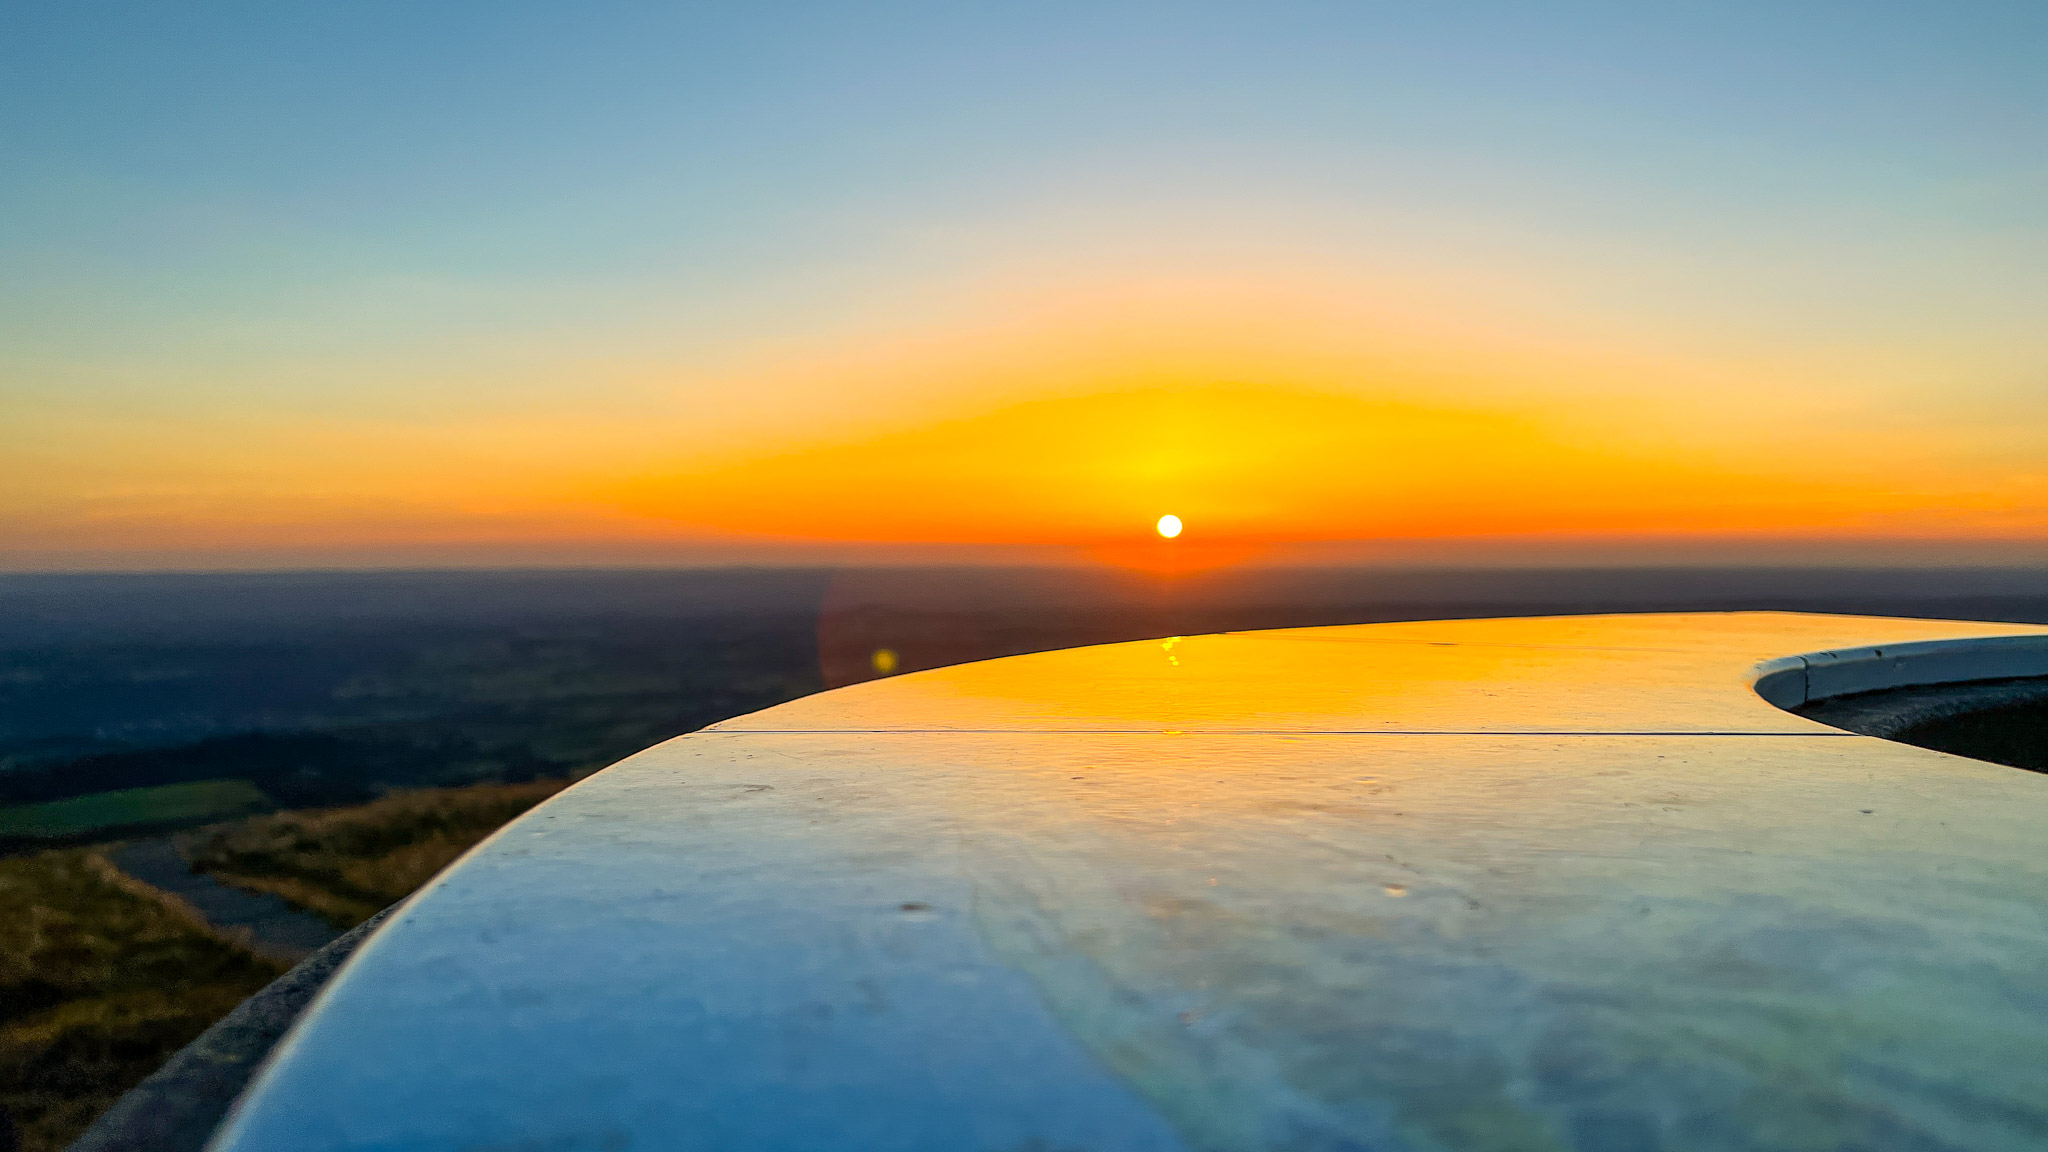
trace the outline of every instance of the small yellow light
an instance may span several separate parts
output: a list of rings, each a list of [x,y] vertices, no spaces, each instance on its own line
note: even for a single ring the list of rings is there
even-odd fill
[[[1171,539],[1179,536],[1183,529],[1183,522],[1177,515],[1167,514],[1160,517],[1156,525],[1156,530],[1161,537]]]
[[[886,647],[877,649],[872,653],[871,664],[875,672],[881,675],[888,675],[894,672],[899,664],[898,654],[891,649]]]

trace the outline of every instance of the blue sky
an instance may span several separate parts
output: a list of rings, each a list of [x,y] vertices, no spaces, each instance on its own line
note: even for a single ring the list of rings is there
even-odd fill
[[[358,420],[412,430],[493,414],[645,409],[653,387],[700,433],[769,392],[785,399],[733,427],[779,423],[791,437],[874,410],[905,420],[933,397],[872,385],[750,386],[762,359],[971,328],[960,301],[1001,314],[1021,283],[1054,294],[1147,277],[1323,276],[1434,284],[1435,299],[1474,300],[1472,326],[1502,314],[1718,367],[1756,365],[1791,411],[1948,434],[1957,469],[2005,459],[2004,484],[2047,439],[2048,331],[2048,8],[2037,4],[589,4],[13,4],[0,16],[0,407],[35,460],[9,510],[43,550],[124,545],[68,535],[62,524],[106,517],[108,494],[191,489],[193,470],[174,461],[116,467],[145,420],[177,437],[231,439],[234,421]],[[304,479],[264,472],[272,496]]]

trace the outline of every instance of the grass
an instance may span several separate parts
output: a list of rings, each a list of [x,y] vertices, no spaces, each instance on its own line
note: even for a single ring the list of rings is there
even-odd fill
[[[272,807],[269,797],[246,780],[203,780],[190,782],[103,792],[44,803],[0,808],[0,836],[56,839],[139,825],[182,823],[225,818]]]
[[[94,850],[73,849],[0,859],[0,1104],[20,1128],[22,1152],[54,1152],[68,1144],[106,1107],[221,1016],[280,973],[281,967],[215,935],[182,908],[118,873]]]
[[[120,1096],[283,969],[209,928],[189,907],[121,873],[97,849],[79,848],[0,858],[0,1107],[21,1129],[21,1152],[57,1152]],[[347,928],[407,895],[502,824],[566,786],[565,780],[396,793],[365,805],[262,815],[201,829],[179,837],[189,859],[224,882],[278,894]],[[243,781],[214,781],[111,793],[34,806],[36,829],[85,829],[95,820],[184,803],[188,812],[218,811],[262,796]]]
[[[195,866],[224,882],[248,889],[276,894],[327,919],[337,928],[351,927],[407,895],[496,828],[568,785],[566,780],[547,780],[516,784],[488,784],[459,788],[402,792],[365,804],[347,807],[275,813],[181,835],[179,845]]]

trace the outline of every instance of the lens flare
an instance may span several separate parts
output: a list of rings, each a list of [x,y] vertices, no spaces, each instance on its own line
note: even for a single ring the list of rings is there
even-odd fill
[[[1179,536],[1183,529],[1183,523],[1177,515],[1167,514],[1160,517],[1156,524],[1156,531],[1162,537],[1171,539]]]

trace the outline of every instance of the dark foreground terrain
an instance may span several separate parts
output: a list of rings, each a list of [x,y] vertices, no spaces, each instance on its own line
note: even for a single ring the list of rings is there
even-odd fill
[[[1452,617],[1615,611],[1774,609],[2048,622],[2048,573],[2014,570],[1659,569],[1496,571],[1303,570],[1246,572],[1171,580],[1073,570],[775,570],[199,575],[0,576],[0,856],[0,1102],[29,1149],[60,1149],[114,1098],[283,968],[277,951],[118,867],[120,861],[189,862],[200,884],[225,883],[347,928],[404,896],[493,829],[578,776],[667,737],[817,690],[889,673],[1064,646],[1233,629]],[[2048,765],[2048,698],[2004,696],[1995,722],[1931,712],[1887,736],[2039,769]]]
[[[66,1146],[119,1096],[289,966],[243,925],[214,922],[192,904],[121,871],[121,845],[49,850],[0,860],[0,1105],[24,1152],[53,1152]],[[361,806],[266,815],[199,829],[179,837],[178,848],[204,878],[258,893],[278,894],[343,930],[408,894],[496,827],[563,787],[563,781],[403,792]]]

